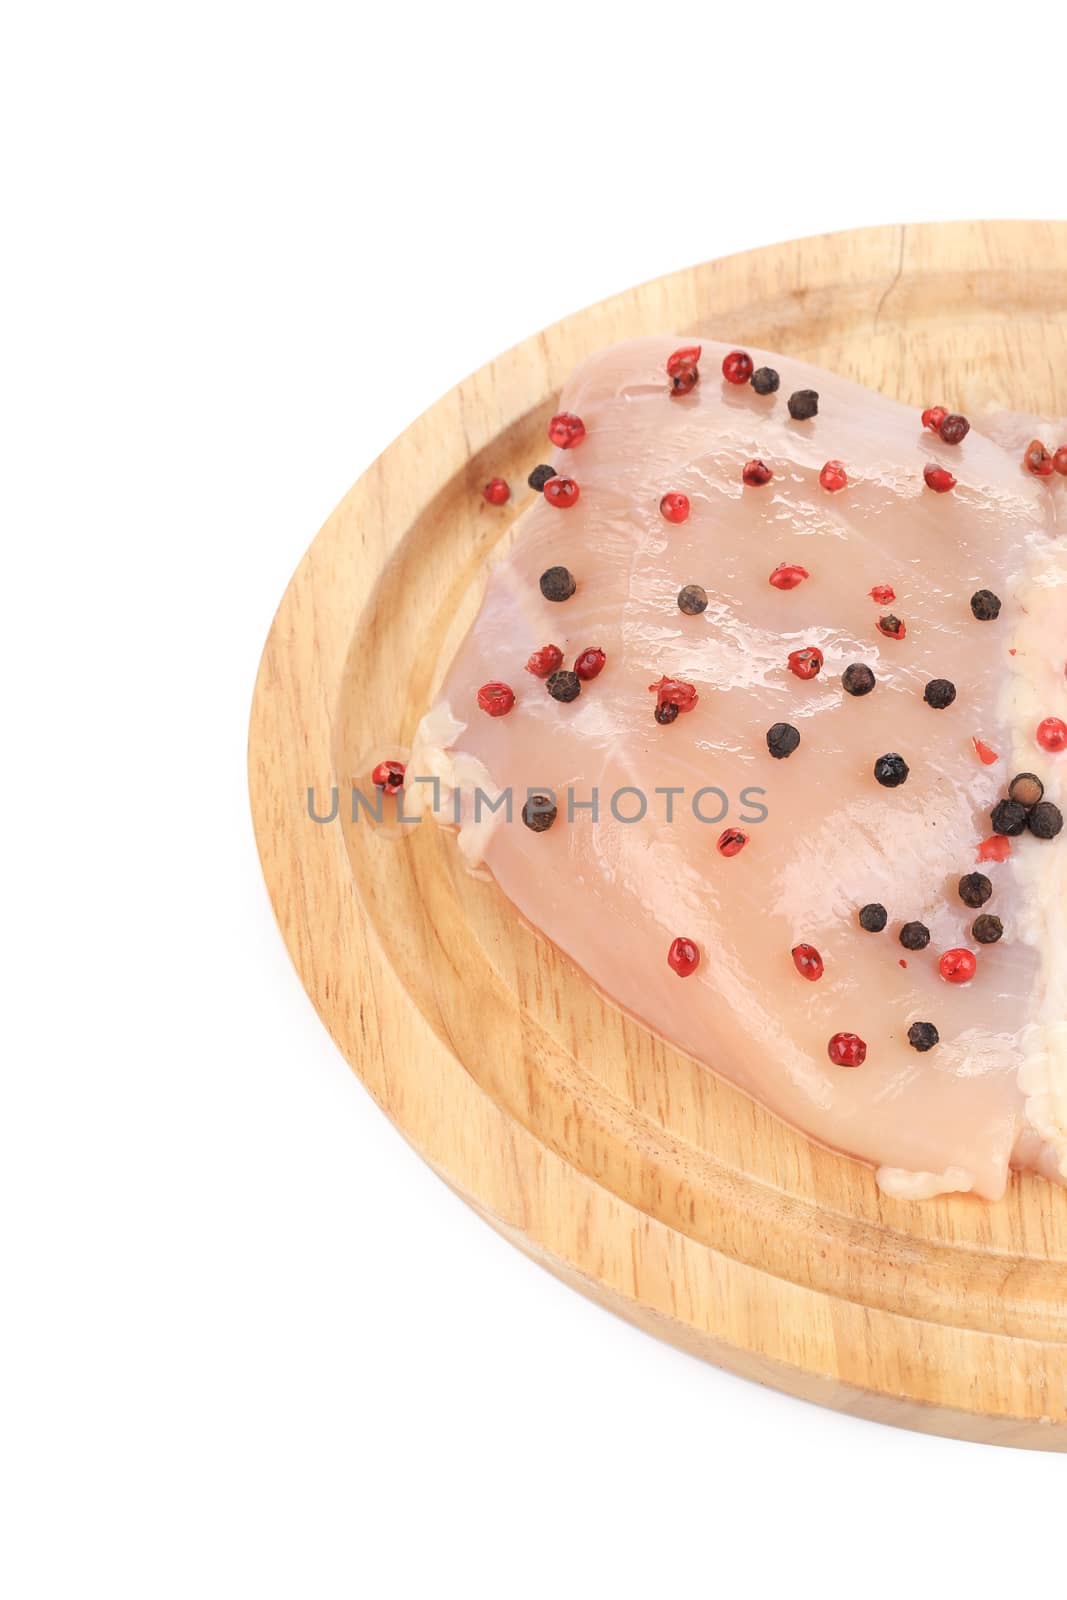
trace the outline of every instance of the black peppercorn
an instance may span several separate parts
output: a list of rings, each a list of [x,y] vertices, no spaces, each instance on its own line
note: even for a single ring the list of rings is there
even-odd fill
[[[958,884],[958,889],[961,900],[970,908],[977,909],[984,905],[992,895],[992,884],[989,878],[979,872],[972,872],[961,877]]]
[[[953,703],[956,697],[956,688],[951,681],[944,679],[934,679],[927,684],[924,694],[924,701],[934,709],[945,709]]]
[[[558,602],[566,601],[574,594],[577,586],[574,578],[568,569],[562,566],[556,566],[546,570],[539,579],[542,596],[548,600]]]
[[[1001,601],[993,592],[983,588],[972,595],[970,603],[972,612],[975,618],[982,621],[995,620],[999,615],[1001,608]]]
[[[789,398],[787,403],[790,416],[795,420],[803,421],[811,419],[817,414],[819,397],[817,392],[813,390],[801,390],[793,393]]]
[[[550,695],[559,702],[570,702],[576,699],[581,692],[581,680],[575,672],[563,669],[552,673],[546,681],[546,686]]]
[[[768,731],[766,737],[768,749],[773,758],[780,759],[790,756],[800,744],[800,733],[795,727],[787,723],[780,722],[773,725]]]
[[[1034,806],[1044,797],[1044,783],[1033,773],[1020,773],[1014,777],[1008,789],[1008,798],[1028,808]]]
[[[971,929],[972,936],[979,944],[993,944],[1001,939],[1003,932],[1003,925],[999,917],[989,914],[984,914],[975,920]]]
[[[861,908],[858,915],[860,926],[866,931],[874,933],[880,933],[886,928],[888,916],[885,906],[877,903],[870,903]]]
[[[1058,835],[1063,826],[1063,817],[1059,808],[1051,802],[1042,801],[1033,806],[1028,815],[1027,823],[1030,830],[1038,839],[1049,840]]]
[[[929,945],[931,936],[928,928],[919,921],[911,921],[902,926],[899,937],[901,945],[910,951],[918,951],[924,949]]]
[[[933,1024],[925,1022],[916,1022],[909,1027],[908,1034],[908,1041],[911,1046],[921,1053],[926,1052],[935,1047],[939,1042],[939,1031]]]
[[[991,825],[994,833],[1013,837],[1022,834],[1027,824],[1027,808],[1015,800],[1005,799],[997,803],[991,814]]]
[[[878,784],[887,787],[896,787],[902,785],[907,779],[910,769],[902,757],[896,753],[890,753],[880,757],[875,763],[873,771]]]
[[[970,424],[964,416],[957,414],[949,414],[943,418],[938,430],[943,441],[952,445],[960,444],[970,430]]]
[[[708,597],[704,588],[696,584],[686,584],[678,594],[677,603],[680,610],[687,615],[699,615],[706,610],[708,603]]]
[[[842,684],[846,692],[853,696],[860,697],[866,695],[874,688],[876,680],[873,671],[867,666],[859,663],[848,666],[842,675]]]
[[[679,712],[678,705],[670,701],[656,704],[654,712],[655,721],[661,725],[669,725],[677,719]]]
[[[522,821],[532,831],[536,833],[544,832],[552,826],[557,818],[557,805],[550,795],[536,794],[530,796],[522,809]]]
[[[755,370],[750,380],[752,386],[757,394],[766,395],[777,391],[780,384],[780,378],[777,370],[767,367],[762,367]]]
[[[546,464],[542,464],[535,467],[528,476],[529,487],[537,492],[542,492],[547,482],[557,475],[556,469]]]

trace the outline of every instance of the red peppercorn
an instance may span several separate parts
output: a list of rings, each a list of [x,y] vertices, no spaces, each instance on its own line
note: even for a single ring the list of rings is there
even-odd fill
[[[500,506],[506,503],[510,497],[510,487],[503,478],[497,477],[490,480],[483,488],[483,496],[488,503],[495,506]]]
[[[482,710],[492,717],[500,717],[510,713],[515,703],[515,696],[513,691],[507,684],[495,681],[483,685],[477,692],[477,703]]]
[[[699,696],[693,685],[684,681],[664,676],[656,683],[649,686],[649,691],[657,694],[657,707],[671,704],[675,705],[680,713],[690,711],[698,702]]]
[[[722,833],[717,841],[717,851],[725,857],[733,857],[740,853],[747,843],[749,836],[742,830],[735,828],[728,828]]]
[[[782,590],[790,590],[798,586],[801,582],[810,577],[809,571],[800,565],[790,564],[781,564],[770,574],[769,581],[772,586]]]
[[[562,412],[553,416],[548,425],[548,437],[557,448],[566,449],[576,446],[585,438],[586,428],[581,418],[571,412]]]
[[[970,430],[970,423],[965,417],[959,414],[949,414],[942,418],[937,431],[942,440],[951,445],[959,445]]]
[[[903,620],[892,615],[885,615],[878,619],[877,628],[884,636],[897,640],[901,640],[906,637],[906,624]]]
[[[659,508],[662,515],[667,521],[676,524],[684,523],[689,517],[691,508],[689,498],[682,492],[669,492],[662,497]]]
[[[875,585],[870,592],[870,597],[877,603],[881,605],[888,605],[896,599],[895,592],[889,584]]]
[[[993,835],[982,842],[979,846],[976,858],[979,862],[992,861],[1003,862],[1011,855],[1011,839],[1004,835]]]
[[[573,670],[582,681],[589,681],[596,678],[603,669],[606,662],[606,654],[601,648],[591,647],[582,651],[575,660]]]
[[[1053,458],[1053,465],[1056,472],[1062,475],[1067,475],[1067,445],[1058,448],[1055,452]]]
[[[957,480],[948,469],[929,462],[924,468],[924,479],[927,487],[938,493],[947,493],[955,487]]]
[[[763,486],[770,482],[773,476],[771,469],[761,460],[757,458],[746,463],[742,472],[742,478],[744,483],[749,486]]]
[[[1043,720],[1036,729],[1036,740],[1040,747],[1050,753],[1058,753],[1067,748],[1067,723],[1057,717],[1050,717]]]
[[[844,489],[848,483],[847,473],[843,463],[837,460],[831,460],[826,462],[821,470],[819,478],[820,485],[829,492],[837,492]]]
[[[973,735],[972,742],[976,752],[981,762],[985,765],[994,764],[999,758],[998,754],[984,741]]]
[[[748,382],[752,376],[754,368],[752,358],[745,352],[736,350],[727,354],[722,363],[722,372],[726,381],[732,384],[740,385]]]
[[[799,943],[791,952],[794,964],[799,974],[809,981],[817,981],[822,977],[824,970],[824,964],[821,955],[815,947],[807,943]]]
[[[1054,469],[1054,458],[1040,441],[1034,439],[1028,446],[1024,454],[1023,463],[1027,470],[1036,476],[1044,478],[1050,476]]]
[[[688,977],[699,967],[700,957],[699,949],[693,941],[683,937],[679,937],[674,939],[669,949],[667,958],[668,964],[679,977]]]
[[[843,1032],[833,1035],[828,1044],[828,1056],[835,1065],[851,1068],[859,1067],[866,1060],[867,1048],[866,1043],[854,1033]]]
[[[557,508],[568,509],[574,506],[580,498],[579,486],[572,478],[565,476],[557,476],[547,481],[543,492],[545,500]]]
[[[403,787],[406,769],[404,764],[396,761],[389,760],[377,763],[372,772],[372,783],[389,795],[395,794]]]
[[[941,424],[948,415],[947,408],[940,406],[933,406],[923,411],[921,420],[923,427],[935,433],[939,432]]]
[[[953,948],[941,956],[939,963],[939,970],[943,979],[954,984],[962,984],[973,980],[977,967],[977,957],[970,951],[964,948]]]
[[[789,670],[802,680],[809,680],[817,676],[823,665],[823,653],[816,647],[807,647],[791,652],[788,657],[788,664]]]
[[[701,345],[683,347],[672,353],[666,364],[666,369],[671,381],[671,395],[680,396],[689,393],[699,381],[699,370],[697,365],[701,354]]]
[[[526,670],[537,678],[544,679],[561,667],[563,659],[563,652],[556,646],[551,644],[540,648],[532,653],[526,664]]]

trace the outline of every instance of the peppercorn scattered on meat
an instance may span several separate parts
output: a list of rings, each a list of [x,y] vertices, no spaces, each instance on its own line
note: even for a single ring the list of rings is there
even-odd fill
[[[480,611],[415,739],[405,791],[410,812],[416,773],[439,778],[439,820],[459,819],[460,850],[607,995],[661,1035],[816,1139],[873,1165],[887,1193],[911,1199],[956,1189],[998,1199],[1015,1164],[1067,1180],[1067,846],[1059,836],[1067,773],[1067,476],[1026,466],[1035,419],[965,419],[944,394],[925,413],[769,351],[665,337],[624,343],[585,362],[564,388],[546,462],[575,489],[536,495],[489,573]],[[508,716],[482,715],[478,691],[499,682],[515,690]],[[550,642],[564,664],[549,685],[524,666]],[[596,678],[578,684],[574,664],[589,651],[604,653]],[[513,798],[513,810],[478,808],[477,791]],[[1067,424],[1043,426],[1050,459],[1067,436]],[[686,517],[670,521],[661,509],[665,496],[685,497]],[[529,795],[540,796],[536,826],[521,816]]]

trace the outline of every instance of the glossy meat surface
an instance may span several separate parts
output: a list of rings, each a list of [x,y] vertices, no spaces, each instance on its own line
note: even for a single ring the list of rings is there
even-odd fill
[[[1067,480],[1039,481],[977,427],[955,448],[923,429],[917,412],[786,358],[750,352],[782,375],[779,393],[763,396],[720,377],[725,347],[704,342],[698,387],[682,398],[670,395],[664,363],[684,340],[665,337],[616,346],[577,371],[560,400],[587,425],[580,445],[542,457],[580,484],[580,501],[564,511],[537,494],[489,575],[480,612],[419,735],[411,770],[439,770],[463,789],[461,841],[524,915],[626,1010],[815,1138],[874,1164],[889,1192],[920,1195],[958,1187],[998,1197],[1013,1157],[1057,1174],[1057,1105],[1046,1106],[1041,1131],[1030,1128],[1018,1073],[1027,1060],[1039,1095],[1052,1094],[1049,1033],[1064,1014],[1048,965],[1047,890],[1067,843],[1014,838],[1008,861],[977,863],[992,809],[1020,763],[1045,777],[1048,798],[1063,801],[1055,761],[1033,744],[1033,713],[1067,715],[1065,572],[1055,541]],[[533,650],[556,643],[568,668],[584,647],[603,648],[607,666],[570,704],[558,701],[523,666]],[[975,869],[988,875],[1006,934],[997,945],[977,945],[956,883]],[[649,686],[665,675],[692,683],[700,701],[668,725],[657,725]],[[554,791],[560,814],[544,833],[525,828],[519,814],[529,789]],[[975,980],[951,985],[938,974],[939,955],[960,945],[978,953]],[[513,794],[512,815],[474,821],[473,781]],[[826,1044],[840,1030],[862,1035],[867,1059],[855,1070],[833,1065]],[[477,707],[478,687],[496,679],[516,691],[514,711],[492,718]],[[557,564],[571,569],[578,589],[564,604],[542,598],[539,575]],[[769,756],[766,731],[781,720],[800,730],[800,747],[784,761]],[[896,789],[875,782],[873,763],[889,752],[904,755],[910,776]],[[801,941],[817,946],[826,968],[818,983],[798,975],[790,950]],[[666,962],[676,936],[697,944],[701,965],[682,980]],[[787,668],[789,652],[815,646],[825,656],[820,675],[805,682]],[[862,698],[844,693],[840,675],[851,662],[872,667],[877,687]],[[819,391],[818,416],[792,421],[786,398],[800,388]],[[996,621],[976,621],[969,597],[992,589],[1004,602]],[[676,600],[685,584],[703,585],[710,600],[703,614],[685,615]],[[837,494],[820,487],[819,470],[832,458],[844,463],[850,483]],[[924,465],[947,465],[959,484],[945,495],[924,486]],[[941,711],[923,701],[930,679],[951,679],[957,698]],[[811,576],[789,591],[767,581],[780,563],[801,564]],[[913,1022],[935,1023],[940,1044],[921,1054],[907,1041]],[[659,510],[669,490],[689,496],[689,520],[674,525]],[[932,932],[927,950],[903,949],[898,931],[915,920]],[[758,456],[775,474],[764,488],[743,485],[742,466]],[[873,901],[889,912],[884,932],[864,932],[857,913]],[[749,835],[739,855],[723,856],[716,842],[729,824]],[[886,638],[876,624],[889,611],[906,623],[904,638]],[[976,736],[1000,756],[988,766],[975,753]],[[871,599],[878,585],[892,586],[891,604]]]

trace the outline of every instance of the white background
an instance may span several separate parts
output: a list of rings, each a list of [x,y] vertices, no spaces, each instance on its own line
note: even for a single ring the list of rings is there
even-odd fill
[[[415,415],[467,372],[542,325],[635,281],[738,248],[860,223],[976,216],[1055,216],[1063,211],[1063,27],[1059,7],[998,8],[995,29],[966,6],[605,7],[57,4],[5,8],[0,54],[0,348],[5,862],[0,1153],[0,1588],[6,1597],[446,1596],[964,1593],[983,1596],[1060,1579],[1064,1460],[908,1435],[815,1410],[703,1367],[588,1306],[503,1244],[421,1165],[352,1078],[306,1002],[269,916],[246,813],[244,746],[253,674],[273,609],[306,544],[350,483]]]

